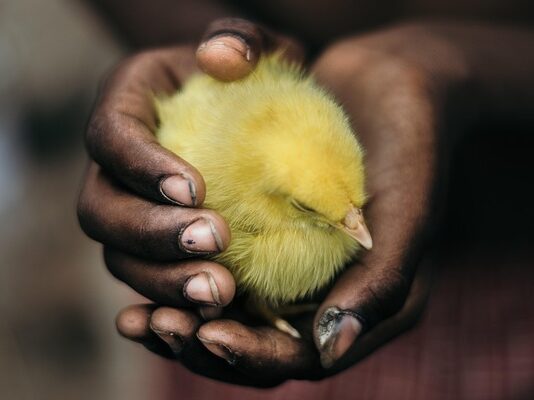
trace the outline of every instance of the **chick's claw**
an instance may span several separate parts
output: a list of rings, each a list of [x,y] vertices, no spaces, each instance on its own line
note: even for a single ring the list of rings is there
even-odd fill
[[[294,328],[289,322],[284,319],[280,317],[278,310],[276,312],[264,302],[260,299],[252,297],[247,303],[247,310],[252,314],[258,317],[266,322],[271,326],[297,339],[301,339],[301,336],[297,329]]]
[[[301,337],[300,333],[285,320],[278,317],[277,318],[276,316],[272,322],[275,327],[279,330],[290,335],[291,336],[297,339],[301,339]]]

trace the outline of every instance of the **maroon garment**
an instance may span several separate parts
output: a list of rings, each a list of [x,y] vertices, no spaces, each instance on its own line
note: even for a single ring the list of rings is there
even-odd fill
[[[442,266],[426,312],[418,326],[380,349],[354,367],[334,377],[318,382],[292,381],[273,389],[252,389],[219,383],[193,374],[174,363],[168,370],[175,384],[168,399],[206,400],[217,399],[278,400],[299,399],[416,400],[463,400],[525,400],[534,398],[534,250],[520,255],[489,254],[473,256],[462,256]]]

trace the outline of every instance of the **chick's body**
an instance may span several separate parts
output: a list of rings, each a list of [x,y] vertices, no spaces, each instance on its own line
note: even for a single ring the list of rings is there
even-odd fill
[[[274,55],[262,58],[254,72],[240,81],[229,83],[219,82],[203,74],[196,75],[174,96],[156,100],[160,123],[157,136],[161,143],[197,168],[205,179],[207,191],[205,206],[217,210],[229,224],[233,238],[228,249],[213,258],[231,270],[240,289],[271,306],[277,306],[305,298],[327,284],[358,250],[358,243],[338,227],[352,207],[361,207],[365,199],[361,149],[341,108],[308,77],[304,76],[298,67],[288,65]]]

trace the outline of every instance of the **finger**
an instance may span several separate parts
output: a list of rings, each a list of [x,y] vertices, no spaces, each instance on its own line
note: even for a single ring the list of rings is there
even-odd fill
[[[285,36],[277,34],[257,24],[239,18],[227,18],[214,21],[208,28],[196,53],[198,66],[206,73],[222,81],[231,81],[243,78],[253,70],[262,53],[277,50],[281,50],[286,58],[296,61],[300,61],[304,58],[302,48],[295,40]]]
[[[392,189],[373,198],[366,211],[371,223],[371,229],[375,245],[372,251],[364,253],[357,264],[348,268],[340,277],[318,310],[314,331],[316,344],[321,354],[321,360],[324,367],[329,368],[346,352],[363,332],[371,329],[382,320],[394,314],[402,307],[411,286],[415,266],[421,253],[421,231],[419,211],[426,207],[407,207],[404,201],[402,192]]]
[[[195,168],[179,157],[160,146],[154,135],[157,125],[157,116],[154,105],[154,95],[171,93],[177,90],[183,80],[195,70],[193,54],[192,49],[178,48],[148,51],[132,57],[121,63],[107,80],[89,124],[86,136],[86,144],[91,157],[107,171],[124,184],[141,195],[155,200],[190,206],[199,206],[205,199],[205,185],[201,175]]]
[[[411,286],[409,293],[403,306],[398,312],[381,322],[368,332],[360,337],[338,362],[328,372],[328,374],[333,374],[351,366],[356,362],[372,352],[377,348],[401,333],[407,330],[415,324],[422,313],[430,292],[433,277],[434,265],[430,262],[424,262],[417,268],[417,274]]]
[[[235,295],[235,282],[231,273],[224,267],[214,262],[202,260],[194,260],[178,263],[159,263],[134,257],[106,247],[104,254],[106,264],[111,273],[118,279],[126,283],[137,292],[159,304],[173,306],[205,306],[206,309],[223,307],[229,304]]]
[[[138,304],[127,307],[120,311],[116,319],[116,326],[119,333],[124,337],[133,341],[140,343],[149,350],[163,357],[177,359],[186,348],[194,347],[197,340],[195,334],[200,324],[199,318],[192,313],[187,311],[166,307],[158,307],[154,304]],[[199,347],[198,342],[195,346]]]
[[[294,338],[278,330],[268,327],[251,328],[233,320],[215,320],[202,325],[197,334],[198,338],[209,351],[225,360],[238,371],[255,380],[258,384],[269,385],[275,384],[281,380],[304,377],[313,379],[314,371],[320,371],[319,359],[315,350],[311,344]]]
[[[242,384],[250,384],[250,379],[247,380],[243,375],[237,372],[221,359],[216,357],[201,344],[196,335],[202,321],[195,313],[186,310],[167,307],[159,307],[152,313],[149,324],[151,331],[155,333],[159,339],[160,344],[165,343],[168,348],[175,359],[179,359],[182,364],[190,370],[201,375],[231,383]]]
[[[169,348],[175,357],[179,357],[186,347],[194,346],[193,341],[196,341],[195,334],[201,324],[201,320],[197,316],[190,312],[183,310],[167,307],[160,307],[152,313],[150,320],[150,328]]]
[[[93,164],[89,169],[78,205],[78,214],[81,227],[92,238],[107,245],[138,256],[159,260],[174,260],[195,255],[205,255],[214,254],[226,249],[230,240],[230,230],[222,217],[212,210],[185,208],[154,203],[135,196],[110,180],[100,168]]]
[[[141,344],[149,350],[157,354],[167,358],[175,357],[168,347],[150,328],[150,320],[152,313],[157,307],[153,304],[135,304],[127,307],[120,311],[115,320],[117,330],[121,336],[133,341]]]
[[[374,245],[372,250],[361,254],[361,260],[344,272],[321,306],[316,317],[314,332],[315,340],[325,366],[329,367],[362,337],[371,333],[374,326],[395,313],[402,307],[411,284],[415,268],[419,259],[429,220],[434,211],[431,200],[436,171],[436,112],[430,98],[425,75],[418,68],[385,53],[372,51],[355,38],[355,42],[346,41],[332,48],[316,63],[314,71],[318,81],[332,89],[353,120],[360,140],[365,150],[366,188],[372,197],[364,212],[369,225]]]

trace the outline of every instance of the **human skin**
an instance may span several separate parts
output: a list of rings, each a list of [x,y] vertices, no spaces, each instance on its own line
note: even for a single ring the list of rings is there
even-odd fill
[[[175,244],[176,233],[200,215],[211,218],[225,244],[230,239],[224,221],[211,211],[168,205],[168,196],[162,197],[160,190],[161,177],[181,173],[193,181],[198,189],[196,207],[201,205],[205,190],[198,172],[158,147],[151,135],[156,123],[147,95],[147,86],[156,91],[173,91],[196,68],[193,48],[168,49],[138,56],[124,63],[110,79],[94,115],[88,135],[88,146],[93,157],[102,167],[91,166],[80,202],[80,219],[85,230],[93,237],[107,245],[106,261],[113,274],[162,306],[140,305],[125,309],[117,319],[118,330],[125,336],[138,341],[164,355],[176,357],[194,371],[218,379],[250,385],[273,385],[290,378],[317,379],[347,367],[413,323],[425,300],[428,278],[427,271],[418,267],[428,222],[436,215],[434,197],[440,162],[447,162],[438,157],[438,145],[444,144],[442,127],[447,125],[450,98],[466,98],[465,104],[456,105],[455,112],[495,112],[504,114],[528,110],[531,104],[532,60],[513,60],[533,43],[531,33],[518,30],[443,24],[414,24],[387,29],[378,33],[346,39],[333,45],[322,54],[311,67],[320,83],[333,91],[351,116],[359,136],[367,152],[368,190],[371,200],[366,210],[376,247],[344,273],[327,295],[315,317],[315,322],[303,321],[319,349],[334,365],[327,370],[323,369],[312,341],[297,341],[269,327],[251,327],[238,315],[239,322],[226,318],[205,322],[192,309],[191,296],[181,294],[184,283],[201,272],[209,272],[218,287],[218,306],[224,306],[232,300],[235,288],[231,276],[222,266],[197,259],[180,263],[175,260],[192,255]],[[338,320],[337,339],[332,339],[330,330],[320,329],[325,310],[341,310],[347,317]],[[211,318],[221,312],[219,307],[213,307],[213,298],[199,282],[194,293],[211,306],[201,308]],[[489,52],[508,62],[489,66],[484,61]],[[353,312],[366,317],[366,330],[350,319]],[[507,105],[510,99],[515,100],[512,110]],[[225,358],[229,363],[222,362],[212,354]],[[487,50],[487,42],[497,45]],[[145,196],[161,203],[145,201]],[[125,186],[114,183],[110,175]]]

